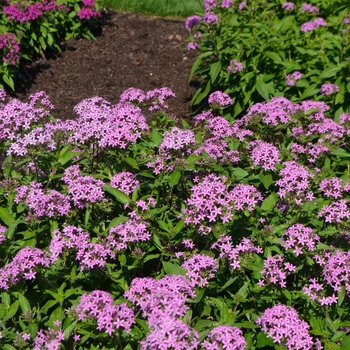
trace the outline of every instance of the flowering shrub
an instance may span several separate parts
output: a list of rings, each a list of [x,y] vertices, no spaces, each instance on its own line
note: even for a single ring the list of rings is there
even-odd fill
[[[2,15],[0,19],[0,87],[7,85],[14,89],[14,79],[17,75],[17,70],[21,59],[31,60],[38,55],[43,55],[47,48],[53,48],[60,51],[59,42],[79,36],[83,36],[86,38],[94,38],[91,30],[91,25],[95,25],[96,19],[102,15],[96,8],[95,0],[24,0],[2,0],[0,6]]]
[[[231,98],[219,91],[210,95],[211,109],[194,116],[194,128],[170,124],[166,116],[167,102],[174,94],[168,87],[144,92],[132,87],[122,94],[119,103],[113,105],[99,96],[83,100],[74,109],[75,119],[62,121],[49,117],[55,108],[44,91],[32,95],[27,102],[12,101],[5,103],[6,92],[0,90],[0,151],[2,171],[0,177],[0,348],[5,350],[46,349],[199,349],[347,349],[350,341],[350,311],[349,200],[350,114],[343,113],[336,122],[330,108],[325,102],[308,100],[297,103],[281,96],[252,105],[240,119],[232,122],[222,117],[222,107],[229,106]],[[208,1],[206,5],[212,9],[217,1]],[[250,7],[241,5],[242,13]]]
[[[272,96],[284,96],[294,102],[299,102],[310,98],[325,101],[331,104],[333,114],[337,119],[342,113],[350,111],[347,101],[350,97],[349,69],[350,45],[349,36],[350,8],[348,2],[341,0],[313,0],[308,3],[300,1],[289,2],[252,0],[248,2],[220,0],[215,1],[203,0],[204,16],[193,15],[186,20],[186,27],[189,32],[188,49],[198,50],[198,57],[192,68],[190,79],[195,75],[200,78],[201,84],[192,99],[192,105],[201,109],[206,106],[208,95],[217,90],[229,94],[232,100],[232,107],[226,107],[227,116],[242,116],[247,108],[255,103],[270,100]]]

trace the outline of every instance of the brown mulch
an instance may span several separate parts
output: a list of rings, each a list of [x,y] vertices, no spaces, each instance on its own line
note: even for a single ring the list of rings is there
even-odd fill
[[[25,102],[30,94],[43,90],[49,95],[55,107],[53,114],[56,118],[67,119],[74,118],[73,107],[82,100],[90,97],[99,96],[114,104],[118,102],[120,94],[129,87],[136,87],[145,91],[162,87],[169,87],[174,91],[177,97],[169,100],[170,112],[179,117],[189,118],[190,112],[190,100],[195,91],[195,87],[187,85],[189,74],[196,57],[195,51],[187,51],[184,42],[188,34],[184,25],[184,21],[150,17],[133,13],[120,13],[109,10],[103,14],[99,32],[96,36],[96,41],[83,39],[71,40],[63,44],[63,49],[61,53],[47,54],[46,59],[42,58],[21,68],[28,81],[16,83],[16,92],[8,93],[12,96]]]

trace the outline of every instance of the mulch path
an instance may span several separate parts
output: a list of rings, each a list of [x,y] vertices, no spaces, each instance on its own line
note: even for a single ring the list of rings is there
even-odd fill
[[[52,114],[57,118],[64,119],[74,118],[73,107],[82,100],[90,97],[99,96],[114,104],[118,102],[120,94],[129,87],[136,87],[145,91],[162,87],[169,87],[174,91],[177,97],[169,100],[170,112],[181,118],[190,118],[190,100],[195,91],[195,87],[187,85],[189,74],[196,57],[196,53],[192,51],[187,51],[184,41],[188,34],[183,21],[150,17],[134,13],[120,13],[109,10],[103,14],[99,31],[96,40],[76,39],[63,43],[62,52],[49,55],[23,67],[22,72],[27,78],[27,82],[18,82],[15,87],[17,91],[8,93],[19,100],[26,101],[29,95],[42,90],[46,92],[55,106],[55,110]]]

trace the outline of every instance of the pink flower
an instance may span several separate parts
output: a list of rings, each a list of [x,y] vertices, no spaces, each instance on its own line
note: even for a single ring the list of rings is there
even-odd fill
[[[329,83],[325,84],[323,84],[321,88],[321,93],[326,96],[333,94],[337,92],[339,92],[339,87],[336,85]]]

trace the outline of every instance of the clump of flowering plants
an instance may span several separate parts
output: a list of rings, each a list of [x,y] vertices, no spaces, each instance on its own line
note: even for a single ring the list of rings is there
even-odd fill
[[[74,109],[75,119],[62,121],[54,119],[54,108],[44,91],[32,95],[26,103],[15,100],[7,102],[5,92],[0,92],[0,146],[2,171],[0,183],[0,347],[7,350],[44,349],[347,349],[350,342],[350,263],[349,240],[350,213],[348,195],[350,188],[349,158],[350,114],[342,114],[336,123],[327,104],[321,101],[292,102],[283,96],[252,105],[241,119],[231,123],[222,117],[220,106],[231,102],[219,90],[209,97],[212,108],[195,116],[192,128],[184,121],[175,125],[166,117],[167,99],[175,96],[168,87],[145,92],[131,87],[121,95],[120,102],[114,105],[100,97],[83,100]],[[148,124],[145,117],[151,113],[154,119]]]
[[[43,56],[48,48],[60,50],[59,43],[63,40],[67,40],[78,36],[82,36],[89,39],[93,39],[94,37],[91,31],[92,27],[96,25],[96,19],[102,15],[96,8],[95,0],[1,0],[0,5],[0,87],[4,88],[4,84],[14,89],[14,78],[20,76],[18,70],[21,59],[29,60],[34,59],[39,55]]]
[[[284,96],[296,103],[310,98],[325,101],[331,106],[333,115],[337,118],[343,113],[350,111],[347,102],[350,95],[349,67],[350,63],[350,46],[349,37],[350,11],[349,2],[342,0],[313,1],[307,2],[298,1],[286,2],[279,0],[270,1],[252,0],[243,2],[230,0],[203,0],[205,14],[201,16],[193,15],[186,20],[186,27],[189,31],[188,49],[198,50],[198,57],[192,68],[191,79],[195,73],[202,83],[191,101],[194,106],[204,107],[209,94],[219,89],[229,94],[233,100],[233,105],[228,109],[233,116],[241,116],[248,107],[257,102],[269,101],[272,96]]]

